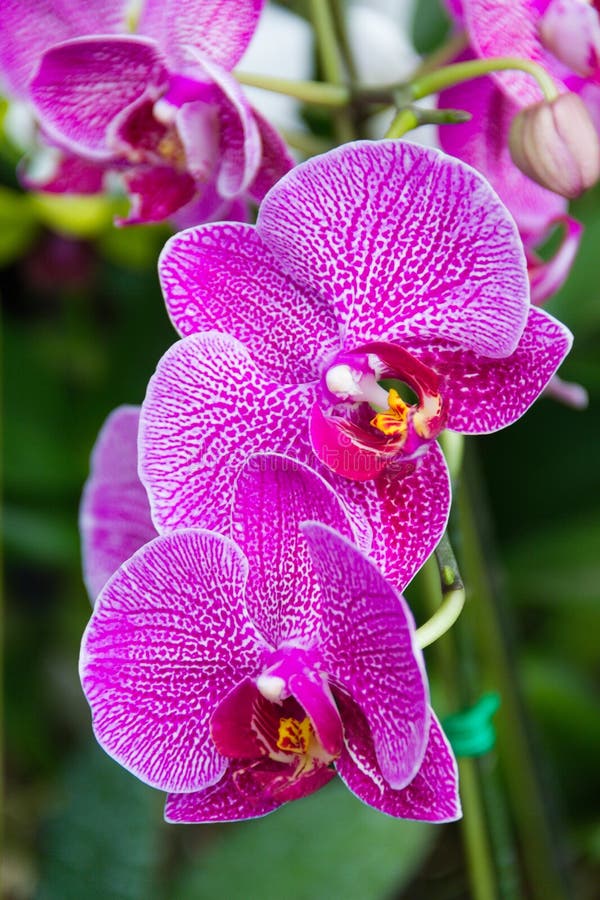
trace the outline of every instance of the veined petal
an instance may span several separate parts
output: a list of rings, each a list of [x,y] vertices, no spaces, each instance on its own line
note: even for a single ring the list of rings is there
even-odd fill
[[[513,352],[525,323],[529,298],[525,259],[515,223],[483,177],[462,163],[435,150],[399,141],[360,142],[343,146],[297,166],[272,188],[259,210],[257,229],[284,269],[298,283],[320,294],[335,309],[348,349],[371,340],[402,344],[409,335],[450,339],[464,347],[497,358]]]
[[[239,821],[264,816],[281,806],[284,801],[268,795],[255,783],[254,795],[247,789],[243,794],[236,785],[235,770],[231,764],[218,783],[200,792],[182,793],[170,793],[167,798],[165,808],[165,820],[170,823],[199,823]]]
[[[252,457],[242,468],[236,480],[233,494],[231,535],[249,561],[249,576],[246,599],[249,614],[261,632],[273,646],[279,646],[283,641],[303,639],[303,646],[314,642],[319,629],[320,611],[318,584],[311,562],[307,543],[300,531],[300,524],[307,520],[318,520],[332,527],[351,540],[354,536],[352,525],[345,510],[333,489],[318,474],[294,459],[274,454],[260,454]]]
[[[157,538],[142,548],[118,570],[101,593],[82,642],[80,671],[83,687],[91,707],[96,738],[110,755],[148,784],[166,791],[188,792],[210,786],[220,779],[228,765],[209,737],[210,716],[224,695],[243,677],[255,674],[265,645],[247,617],[242,595],[248,567],[242,554],[231,541],[210,532],[187,530]]]
[[[204,0],[200,3],[195,0],[146,0],[139,24],[139,32],[152,38],[161,46],[172,68],[181,70],[189,64],[189,56],[185,50],[189,47],[194,47],[225,68],[231,69],[241,58],[255,30],[264,0]]]
[[[31,95],[44,129],[57,142],[73,152],[79,152],[92,159],[107,160],[114,156],[114,150],[107,141],[109,127],[115,118],[131,104],[138,104],[142,97],[157,99],[168,84],[168,74],[163,61],[154,43],[139,37],[115,36],[111,37],[77,39],[54,46],[43,56],[38,70],[31,84]]]
[[[492,77],[482,77],[445,90],[439,95],[439,107],[463,109],[472,114],[471,121],[457,125],[439,126],[440,144],[443,150],[471,165],[485,176],[514,217],[524,241],[540,242],[555,219],[565,214],[568,202],[564,198],[538,185],[520,171],[511,160],[508,144],[510,125],[520,107],[502,91]],[[458,61],[473,59],[473,53],[463,53]]]
[[[407,605],[400,594],[391,587],[371,562],[355,547],[331,529],[319,523],[307,523],[302,529],[308,543],[313,563],[321,587],[321,623],[319,647],[330,682],[348,693],[364,714],[368,723],[378,764],[386,781],[396,789],[404,787],[414,778],[421,765],[426,748],[429,725],[428,688],[421,652],[414,646],[414,621]]]
[[[447,427],[458,432],[476,434],[490,433],[513,423],[524,414],[548,384],[570,349],[573,337],[566,327],[543,310],[531,307],[529,313],[527,325],[516,351],[504,360],[489,360],[458,350],[450,345],[432,344],[417,351],[422,360],[437,369],[444,379],[443,394],[448,406]]]
[[[339,697],[338,701],[345,723],[346,752],[335,762],[337,772],[350,790],[365,803],[391,816],[439,823],[453,821],[462,816],[458,790],[458,775],[456,761],[453,753],[434,713],[430,710],[430,725],[425,754],[418,772],[407,786],[399,790],[390,787],[381,771],[373,749],[373,743],[366,720],[358,708],[345,697]]]
[[[281,272],[274,257],[253,227],[240,224],[218,223],[210,226],[196,227],[175,235],[167,243],[159,258],[159,274],[167,308],[174,325],[182,336],[213,329],[232,335],[247,346],[257,364],[283,382],[295,383],[318,379],[323,361],[340,346],[337,325],[330,308],[310,290],[300,290],[290,277]]]
[[[83,492],[79,521],[82,544],[84,578],[92,604],[110,576],[143,545],[154,538],[157,534],[151,519],[148,499],[137,473],[137,439],[140,407],[122,406],[112,412],[102,427],[94,448],[91,461],[91,471]]]
[[[559,89],[564,87],[559,79],[563,69],[542,44],[539,27],[541,15],[539,0],[463,0],[465,23],[471,44],[477,55],[484,58],[504,56],[521,57],[539,63],[555,77]],[[544,98],[536,81],[527,73],[515,70],[494,73],[493,77],[506,93],[521,106],[531,105]]]
[[[105,171],[102,165],[62,151],[55,147],[43,147],[28,159],[22,161],[18,170],[19,180],[29,190],[42,190],[49,193],[64,193],[95,194],[102,191]]]
[[[211,332],[191,336],[177,343],[165,354],[149,384],[140,419],[140,477],[148,492],[155,523],[159,531],[198,525],[224,532],[229,526],[230,506],[235,476],[250,454],[262,451],[286,452],[292,445],[297,452],[304,448],[304,458],[310,458],[306,423],[312,392],[310,386],[283,387],[259,369],[244,346],[230,336]]]
[[[551,224],[563,226],[563,233],[561,241],[553,256],[549,260],[544,260],[532,252],[528,252],[528,266],[531,289],[532,304],[541,305],[558,291],[567,278],[577,254],[583,230],[581,223],[569,216],[563,216]]]
[[[263,199],[267,192],[280,178],[294,167],[295,161],[290,153],[284,140],[269,122],[253,108],[252,113],[260,134],[262,151],[260,165],[253,181],[248,187],[248,194],[258,205]]]
[[[132,204],[127,217],[117,219],[117,224],[139,224],[163,221],[192,200],[196,193],[196,183],[188,172],[176,172],[170,165],[140,165],[125,173],[123,177]]]
[[[245,191],[253,181],[258,171],[261,158],[261,136],[250,105],[239,83],[229,72],[205,56],[194,50],[189,50],[195,64],[213,84],[215,88],[214,99],[215,106],[218,111],[220,146],[219,151],[220,158],[216,178],[217,189],[224,198],[232,198]]]
[[[4,78],[11,91],[18,95],[26,95],[29,82],[42,54],[53,45],[84,35],[119,33],[125,29],[125,18],[129,0],[104,0],[100,3],[83,3],[78,0],[4,0],[0,6],[0,30],[2,34],[0,45],[0,67]]]

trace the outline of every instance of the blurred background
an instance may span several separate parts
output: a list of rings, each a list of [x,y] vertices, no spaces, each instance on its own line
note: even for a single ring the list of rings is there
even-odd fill
[[[170,231],[162,227],[112,228],[113,203],[22,195],[15,177],[16,149],[5,138],[0,150],[0,253],[3,336],[2,340],[5,628],[5,789],[4,896],[12,900],[90,898],[235,898],[300,900],[469,897],[460,823],[439,827],[391,820],[365,807],[337,783],[260,821],[222,826],[166,826],[162,821],[162,796],[123,771],[96,746],[77,674],[78,643],[91,611],[81,577],[77,520],[79,499],[95,437],[106,415],[119,403],[140,403],[156,362],[175,337],[165,314],[156,277],[156,256]],[[581,251],[566,286],[547,308],[572,328],[576,344],[561,373],[589,389],[590,409],[578,413],[544,397],[517,425],[499,434],[469,441],[467,475],[458,495],[475,497],[476,514],[465,521],[457,504],[457,545],[471,594],[454,650],[468,663],[470,683],[501,693],[498,746],[476,763],[495,822],[492,833],[505,896],[528,896],[528,876],[523,867],[523,812],[515,809],[514,705],[503,693],[518,690],[517,710],[531,753],[544,822],[562,896],[593,900],[600,882],[600,767],[600,720],[597,695],[600,574],[600,189],[575,204],[573,213],[586,224]],[[444,24],[429,1],[420,13],[416,33],[418,50],[434,45]],[[427,650],[434,697],[442,714],[452,712],[444,691],[444,650]],[[467,531],[483,553],[491,580],[481,584],[461,535]],[[419,621],[425,617],[418,582],[408,591]]]

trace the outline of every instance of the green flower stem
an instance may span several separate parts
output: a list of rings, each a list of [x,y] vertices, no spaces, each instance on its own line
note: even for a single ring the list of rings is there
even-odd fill
[[[469,80],[498,71],[513,70],[522,71],[532,76],[536,81],[546,100],[550,101],[558,97],[558,90],[554,81],[544,68],[536,63],[526,59],[507,57],[495,57],[497,58],[478,59],[452,64],[416,77],[410,84],[409,89],[413,100],[417,100],[438,92],[444,89]]]
[[[351,82],[355,83],[358,79],[358,75],[351,47],[349,41],[345,15],[346,13],[346,0],[331,0],[331,11],[337,36],[339,49],[343,62]]]
[[[350,103],[351,95],[350,89],[344,86],[315,81],[297,81],[265,75],[236,72],[235,76],[239,83],[247,86],[254,87],[293,97],[304,103],[335,109],[343,108]]]
[[[398,111],[384,137],[394,139],[399,138],[419,125],[419,121],[415,111],[410,108],[403,108]]]
[[[524,724],[521,702],[514,674],[514,665],[506,642],[504,625],[490,581],[480,535],[482,522],[475,512],[474,497],[482,497],[472,454],[467,454],[464,480],[458,491],[458,508],[462,539],[461,559],[472,596],[473,621],[478,631],[479,651],[485,662],[491,683],[501,694],[502,704],[496,720],[497,725],[499,753],[519,840],[519,844],[532,898],[536,900],[565,900],[567,894],[563,887],[561,873],[557,864],[557,855]]]
[[[465,600],[465,591],[454,555],[448,538],[445,534],[435,552],[439,575],[439,591],[441,595],[441,603],[430,618],[416,630],[416,643],[421,649],[430,645],[448,631],[456,621],[462,611]]]
[[[485,817],[485,811],[476,761],[472,759],[463,758],[458,760],[460,793],[463,809],[461,826],[471,889],[470,896],[475,900],[497,900],[496,875]],[[435,651],[440,665],[447,706],[454,711],[462,708],[470,699],[465,690],[465,680],[454,632],[450,632],[445,639],[436,644]],[[427,604],[435,616],[442,594],[439,573],[439,563],[431,557],[419,573],[419,581],[427,599]]]
[[[329,0],[311,0],[310,7],[312,20],[317,40],[319,56],[326,81],[338,87],[344,87],[344,74],[333,13]],[[340,143],[344,143],[355,138],[354,125],[349,105],[345,104],[334,115],[334,120],[336,136]]]

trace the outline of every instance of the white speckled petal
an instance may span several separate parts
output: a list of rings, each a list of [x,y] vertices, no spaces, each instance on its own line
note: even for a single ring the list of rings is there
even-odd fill
[[[90,475],[86,483],[82,497],[79,522],[82,544],[84,578],[92,603],[111,574],[144,544],[157,536],[151,519],[148,499],[137,473],[137,439],[140,407],[122,406],[112,412],[102,427],[92,454]]]
[[[406,786],[415,776],[423,760],[429,728],[428,686],[421,652],[414,645],[414,622],[411,612],[402,597],[383,577],[374,565],[355,547],[331,529],[319,523],[310,523],[303,526],[321,591],[321,619],[319,648],[324,660],[323,666],[331,683],[347,692],[362,711],[368,722],[377,761],[385,780],[396,789]]]
[[[252,226],[222,222],[209,226],[194,227],[175,235],[167,242],[159,261],[159,274],[168,311],[174,325],[183,336],[213,329],[229,334],[245,344],[259,366],[284,382],[297,383],[318,378],[324,359],[340,347],[337,325],[332,310],[312,292],[300,290],[291,279],[279,270],[276,260]]]
[[[209,734],[209,720],[218,703],[235,684],[247,676],[256,676],[264,643],[248,619],[242,595],[248,566],[241,552],[231,541],[209,532],[188,530],[154,539],[118,570],[100,595],[82,642],[80,669],[82,684],[91,707],[96,738],[110,755],[148,784],[166,791],[189,792],[212,785],[222,777],[228,762],[216,750]]]
[[[374,340],[402,344],[406,336],[452,339],[462,346],[493,357],[504,357],[514,350],[526,321],[529,294],[525,258],[515,223],[484,178],[465,164],[438,151],[408,143],[389,141],[350,143],[297,166],[271,189],[260,209],[256,227],[284,270],[298,282],[326,298],[336,311],[347,347]]]
[[[346,750],[336,762],[336,769],[348,788],[365,803],[391,816],[438,823],[452,821],[461,817],[461,806],[458,791],[458,772],[454,754],[434,713],[430,710],[430,726],[425,754],[418,772],[407,786],[399,790],[390,788],[378,764],[373,748],[373,743],[366,720],[356,706],[338,692],[337,701],[343,716],[345,728]]]
[[[308,455],[307,419],[312,390],[308,386],[283,387],[261,372],[243,345],[231,337],[214,332],[190,336],[177,343],[165,354],[149,384],[140,419],[140,476],[147,490],[156,527],[160,532],[182,527],[200,526],[224,532],[229,526],[233,482],[240,467],[252,453],[263,451],[286,453],[291,446],[305,446]]]
[[[165,820],[170,823],[194,823],[227,822],[256,818],[266,815],[281,806],[283,801],[275,799],[257,788],[256,794],[242,793],[236,785],[235,770],[231,764],[219,782],[203,791],[188,793],[172,793],[168,795],[165,806]]]
[[[300,530],[300,525],[307,520],[317,520],[332,527],[351,540],[354,536],[351,524],[338,498],[330,486],[317,474],[291,458],[270,454],[254,456],[242,469],[235,485],[231,535],[249,560],[249,574],[246,601],[250,615],[263,635],[276,647],[283,641],[302,638],[304,646],[309,646],[318,635],[320,612],[318,581],[313,570],[307,543]]]
[[[478,434],[490,433],[512,424],[521,417],[545,389],[570,349],[573,337],[566,327],[543,310],[531,306],[526,327],[515,353],[502,360],[490,360],[456,349],[450,345],[432,343],[414,351],[425,363],[434,367],[444,378],[443,395],[448,407],[447,428],[463,433]]]

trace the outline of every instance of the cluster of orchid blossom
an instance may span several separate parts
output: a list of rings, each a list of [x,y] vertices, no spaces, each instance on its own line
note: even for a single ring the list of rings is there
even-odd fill
[[[486,434],[515,422],[552,382],[571,345],[570,331],[537,305],[563,282],[575,253],[581,227],[567,215],[565,198],[528,180],[509,157],[508,128],[517,108],[540,102],[532,75],[509,70],[445,89],[439,103],[473,112],[470,123],[441,127],[442,151],[395,139],[346,143],[296,166],[275,129],[252,108],[231,71],[244,52],[261,15],[261,0],[145,0],[132,35],[124,2],[81,4],[8,0],[0,15],[13,40],[4,44],[0,61],[9,89],[33,104],[41,138],[53,151],[54,166],[41,185],[51,191],[97,192],[116,176],[134,201],[127,223],[167,219],[192,225],[169,239],[158,265],[167,310],[180,337],[159,363],[141,407],[121,407],[110,416],[98,439],[81,507],[84,572],[94,611],[82,643],[80,670],[98,741],[117,761],[150,785],[168,793],[165,817],[172,822],[226,821],[259,816],[325,785],[336,773],[360,799],[390,815],[441,822],[460,816],[456,761],[431,707],[418,633],[402,592],[443,537],[450,508],[450,476],[436,439],[445,428],[463,434]],[[581,2],[466,2],[451,7],[471,46],[462,58],[512,55],[542,63],[557,81],[557,91],[577,91],[592,108],[600,79],[595,48],[599,14]],[[542,262],[534,251],[556,223],[566,224],[566,239],[551,262]],[[566,51],[561,44],[562,20],[586,37]],[[248,200],[260,203],[256,224],[248,224]]]

